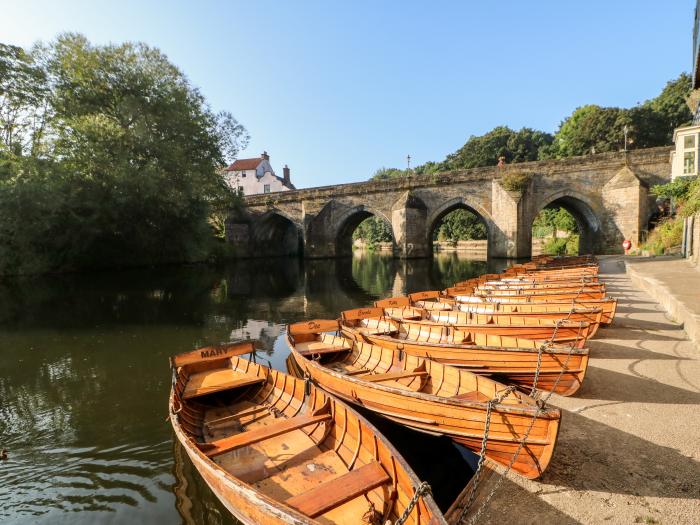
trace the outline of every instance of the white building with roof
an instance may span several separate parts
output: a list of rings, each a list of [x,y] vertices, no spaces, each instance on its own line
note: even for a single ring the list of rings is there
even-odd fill
[[[229,186],[245,195],[276,192],[294,190],[295,186],[291,183],[289,166],[285,165],[283,169],[283,177],[280,177],[275,174],[270,162],[270,158],[266,150],[259,158],[239,159],[224,170],[224,176]]]

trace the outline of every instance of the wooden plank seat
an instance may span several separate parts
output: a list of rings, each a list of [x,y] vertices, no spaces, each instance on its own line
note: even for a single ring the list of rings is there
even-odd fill
[[[351,350],[346,346],[336,346],[330,345],[322,341],[311,341],[307,342],[296,343],[296,347],[300,354],[305,356],[310,355],[334,353]]]
[[[424,370],[403,371],[382,373],[380,374],[370,374],[358,376],[360,379],[371,382],[377,382],[390,381],[404,378],[415,377],[423,377],[428,375],[428,371]]]
[[[183,393],[183,399],[188,399],[212,393],[251,385],[263,382],[265,379],[261,377],[246,375],[228,368],[221,368],[195,373],[189,376],[186,386]]]
[[[311,518],[322,515],[337,507],[392,480],[378,461],[374,461],[335,478],[320,484],[313,488],[286,500],[286,504]]]
[[[454,399],[470,401],[486,402],[490,400],[488,397],[480,392],[476,391],[468,392],[456,395],[451,398]]]
[[[209,457],[213,457],[233,450],[247,446],[308,426],[325,422],[332,419],[332,415],[330,412],[330,404],[327,405],[309,415],[299,416],[276,420],[273,423],[231,436],[206,443],[198,443],[199,448]]]

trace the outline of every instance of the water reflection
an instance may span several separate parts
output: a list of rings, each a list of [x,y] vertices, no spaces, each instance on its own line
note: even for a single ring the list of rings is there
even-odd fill
[[[365,305],[380,297],[426,289],[437,289],[482,272],[499,269],[492,263],[469,261],[448,253],[431,260],[401,261],[377,254],[365,253],[351,259],[314,261],[283,259],[240,262],[224,268],[194,267],[15,279],[0,282],[0,448],[9,449],[9,461],[0,462],[0,522],[23,523],[164,522],[231,523],[231,519],[194,472],[188,460],[173,453],[171,430],[165,419],[169,387],[168,356],[200,345],[244,337],[257,338],[273,366],[283,369],[288,350],[281,335],[284,324],[311,317],[335,317],[340,310]],[[408,444],[409,438],[396,438]]]

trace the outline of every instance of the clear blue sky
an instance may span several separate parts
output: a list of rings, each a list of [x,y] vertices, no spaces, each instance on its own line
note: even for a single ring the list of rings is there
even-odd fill
[[[521,1],[349,1],[345,2],[263,1],[134,1],[4,0],[0,2],[0,41],[29,47],[36,40],[50,40],[62,31],[79,31],[96,43],[138,40],[160,48],[202,90],[214,109],[228,109],[248,128],[253,140],[241,157],[256,156],[265,148],[279,176],[284,163],[291,165],[293,181],[300,187],[365,180],[379,167],[404,167],[409,152],[414,164],[437,160],[460,147],[470,135],[483,133],[500,124],[554,131],[561,120],[580,104],[630,106],[656,95],[668,80],[691,68],[691,37],[694,4],[693,0]]]

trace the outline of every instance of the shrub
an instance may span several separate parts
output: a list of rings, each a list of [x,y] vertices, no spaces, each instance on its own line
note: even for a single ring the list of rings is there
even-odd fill
[[[521,172],[511,172],[504,175],[501,182],[503,187],[508,191],[518,192],[522,194],[525,190],[532,179],[532,174]]]
[[[656,255],[662,255],[668,252],[673,248],[681,245],[683,232],[683,217],[676,217],[661,222],[657,226],[650,234],[647,241],[642,245],[642,249],[646,250]]]

